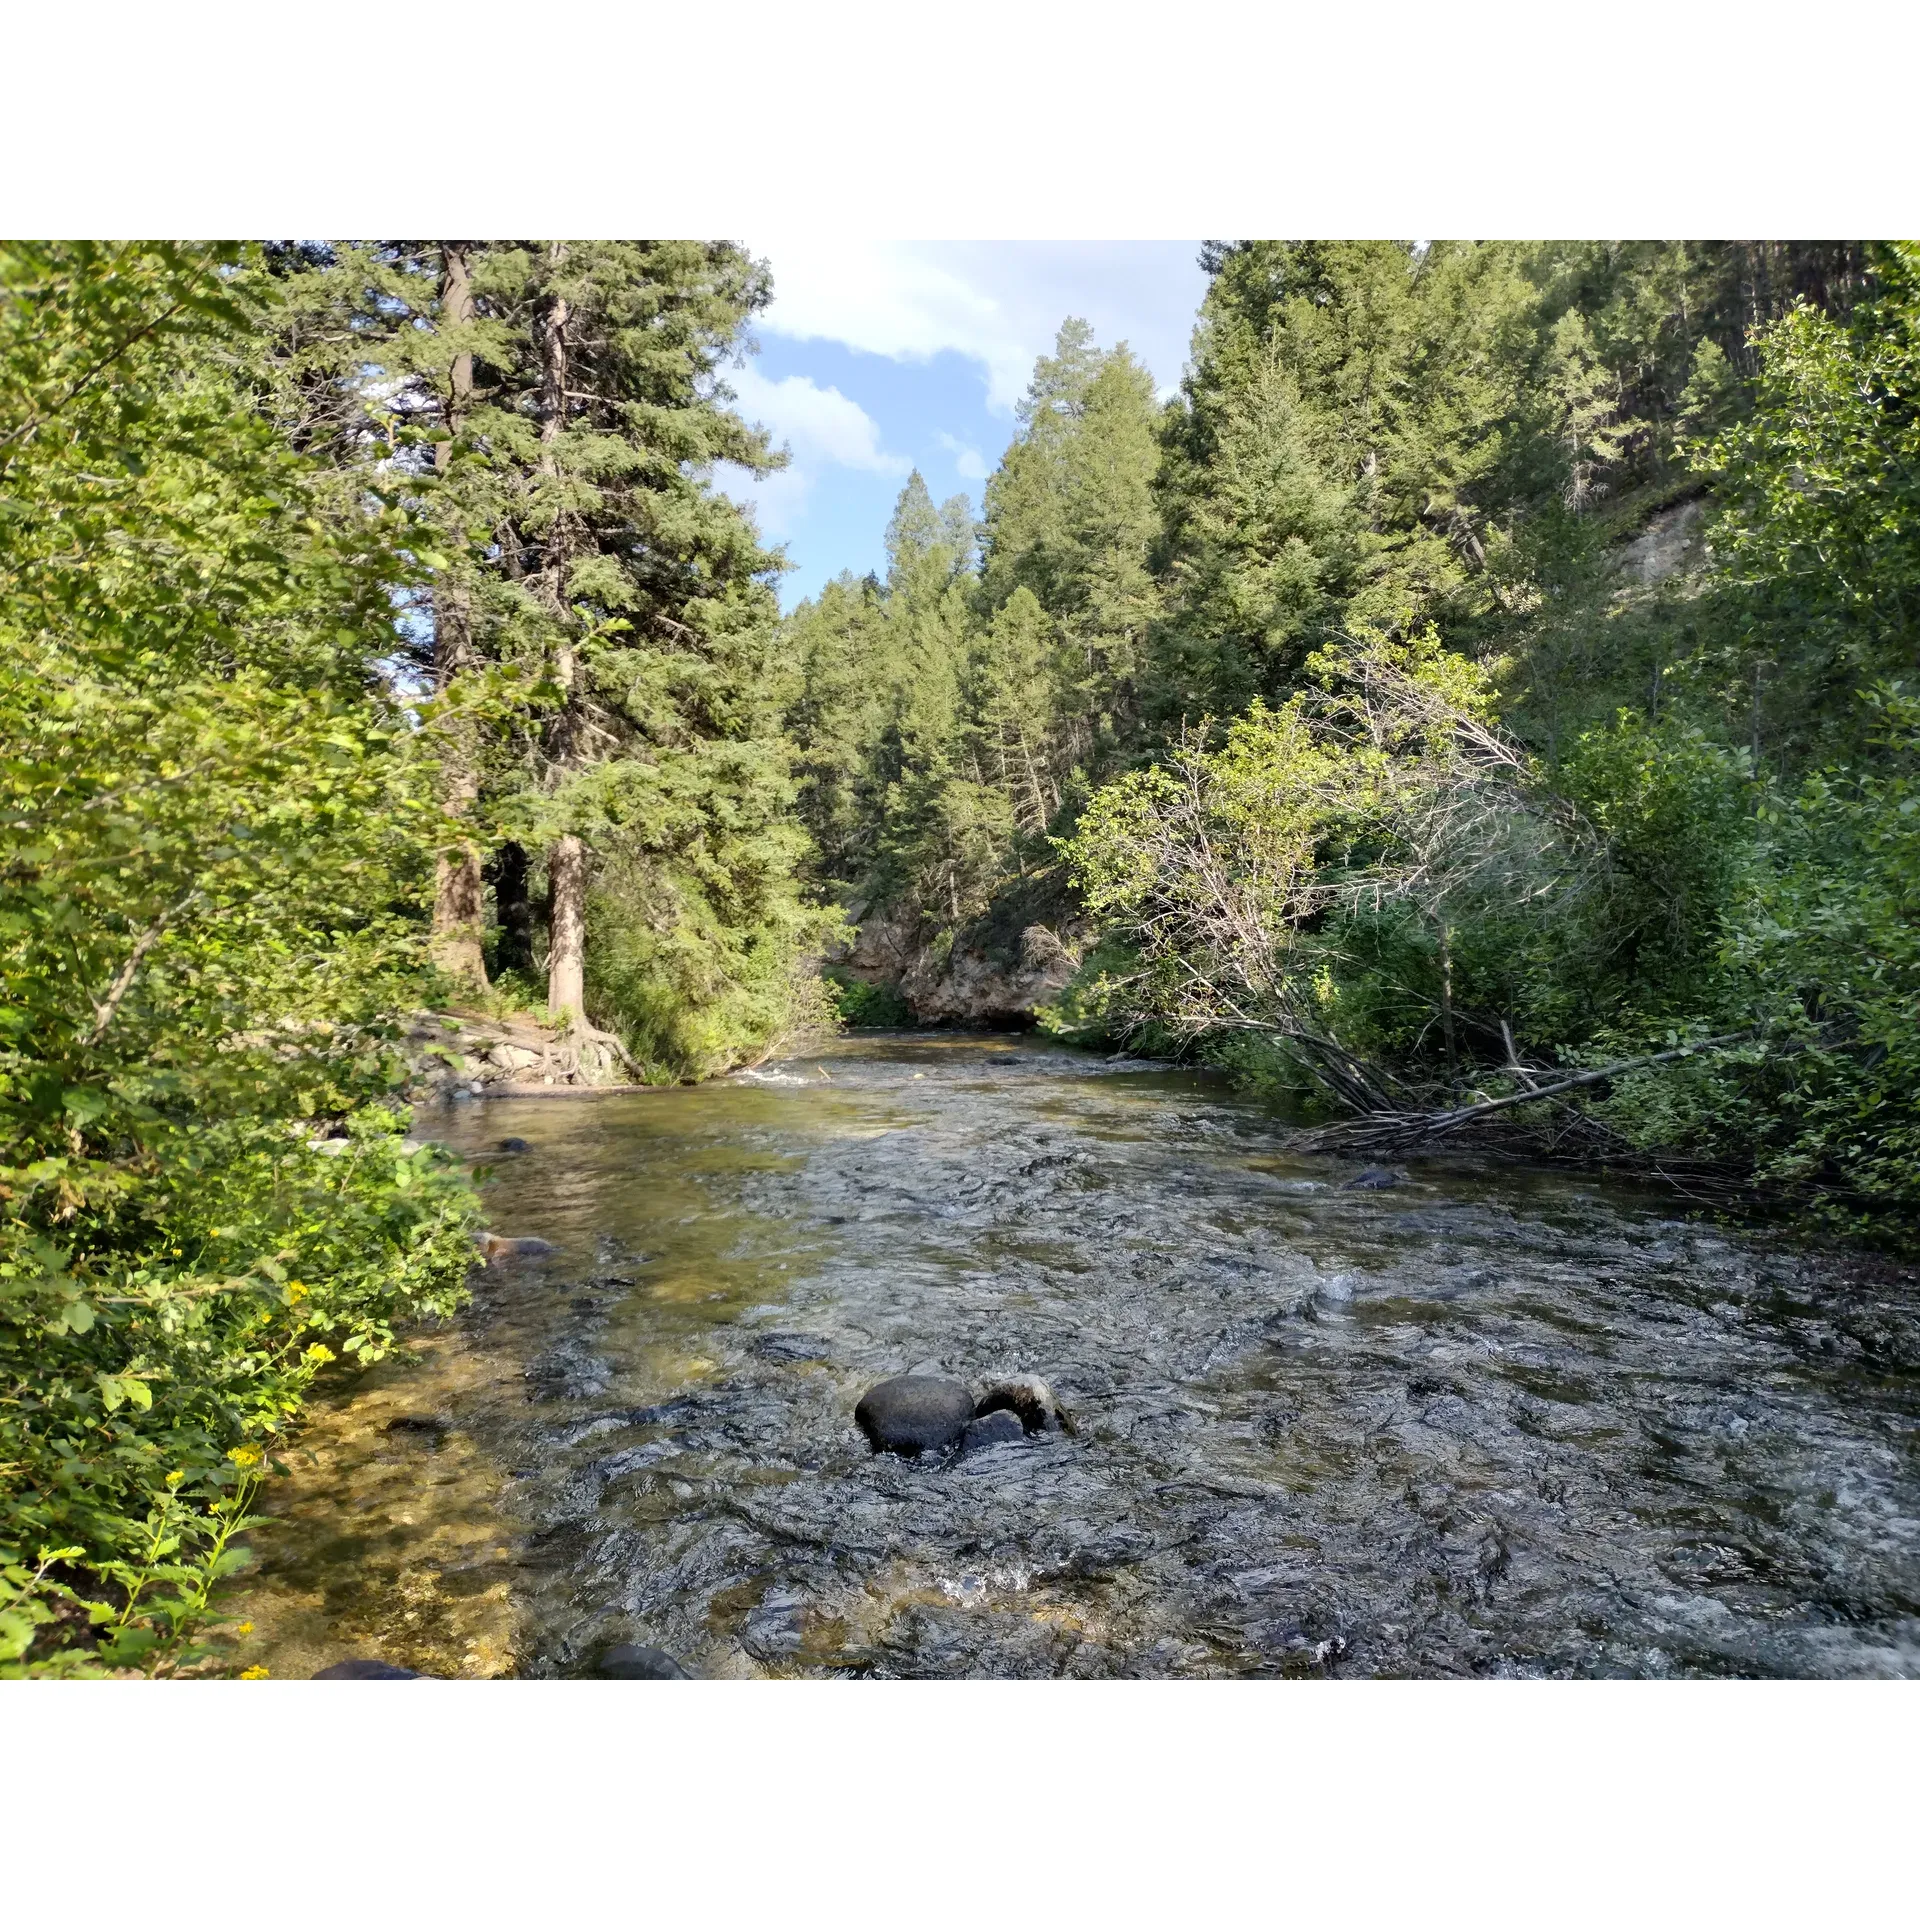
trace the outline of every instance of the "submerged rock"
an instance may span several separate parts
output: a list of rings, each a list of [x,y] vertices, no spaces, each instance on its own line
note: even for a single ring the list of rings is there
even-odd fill
[[[497,1142],[497,1151],[509,1153],[525,1153],[531,1151],[529,1143],[523,1137],[511,1136]]]
[[[609,1679],[661,1680],[682,1680],[690,1677],[673,1657],[657,1648],[628,1643],[612,1646],[603,1652],[597,1664],[597,1676]]]
[[[753,1351],[760,1357],[780,1362],[815,1361],[825,1359],[831,1350],[828,1342],[816,1336],[801,1334],[775,1334],[765,1336],[753,1343]]]
[[[855,1407],[855,1420],[875,1451],[890,1450],[912,1457],[927,1451],[942,1451],[957,1444],[975,1412],[972,1393],[959,1381],[935,1376],[902,1375],[885,1380],[869,1390]]]
[[[1071,1432],[1071,1425],[1061,1410],[1049,1384],[1038,1374],[1026,1374],[989,1381],[973,1410],[975,1418],[979,1419],[1005,1410],[1016,1416],[1025,1433],[1038,1433],[1052,1425]]]
[[[1343,1190],[1376,1190],[1392,1188],[1399,1183],[1399,1176],[1391,1170],[1376,1167],[1369,1168],[1343,1184]]]
[[[482,1255],[490,1263],[504,1258],[545,1256],[557,1251],[551,1242],[532,1236],[514,1238],[487,1233],[476,1235],[476,1243]]]
[[[772,1665],[798,1654],[803,1648],[807,1609],[806,1595],[797,1592],[781,1590],[770,1594],[747,1617],[742,1626],[741,1641],[747,1652],[764,1665]]]
[[[969,1422],[962,1439],[961,1448],[964,1455],[1002,1443],[1023,1440],[1028,1432],[1018,1414],[1009,1408],[1002,1408]]]
[[[320,1680],[405,1680],[423,1677],[415,1671],[375,1659],[350,1659],[332,1665],[316,1673],[313,1678]]]

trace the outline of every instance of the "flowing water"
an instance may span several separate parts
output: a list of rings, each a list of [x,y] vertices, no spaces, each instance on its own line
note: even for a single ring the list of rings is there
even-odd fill
[[[864,1038],[706,1087],[624,1095],[478,1102],[437,1112],[420,1129],[488,1167],[495,1228],[550,1239],[558,1251],[480,1274],[471,1310],[320,1404],[254,1599],[262,1655],[280,1675],[363,1654],[448,1674],[584,1674],[611,1642],[650,1643],[702,1675],[1920,1675],[1920,1298],[1838,1261],[1597,1181],[1429,1163],[1388,1192],[1344,1188],[1355,1167],[1285,1155],[1274,1117],[1212,1076],[1089,1059],[1026,1037]],[[968,1380],[1034,1370],[1050,1379],[1075,1426],[943,1463],[871,1454],[850,1416],[867,1385],[915,1368]]]

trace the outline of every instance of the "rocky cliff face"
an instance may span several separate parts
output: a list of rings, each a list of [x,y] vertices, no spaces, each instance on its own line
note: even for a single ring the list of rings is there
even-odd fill
[[[1702,558],[1706,502],[1698,496],[1658,510],[1650,516],[1637,534],[1617,549],[1617,565],[1622,576],[1641,587],[1650,587],[1698,565]]]
[[[916,1022],[928,1025],[1026,1025],[1039,1007],[1055,1000],[1076,972],[1085,930],[1074,925],[1059,929],[1030,923],[1009,946],[965,935],[925,945],[904,923],[882,910],[858,918],[856,945],[838,965],[858,980],[895,989],[906,1001]]]

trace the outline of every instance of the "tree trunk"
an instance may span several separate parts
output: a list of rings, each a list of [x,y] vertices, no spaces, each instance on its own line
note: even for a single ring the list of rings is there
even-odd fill
[[[567,610],[567,583],[571,527],[560,492],[561,473],[556,447],[566,421],[568,361],[567,327],[572,314],[568,302],[557,294],[550,296],[541,311],[538,322],[542,375],[539,471],[549,486],[551,519],[547,530],[543,588],[554,613],[564,626]]]
[[[464,984],[483,992],[487,986],[482,940],[484,920],[484,889],[479,848],[470,840],[462,839],[455,847],[441,851],[436,860],[436,886],[430,947],[435,964]],[[477,796],[477,781],[470,767],[449,764],[444,777],[443,806],[450,818],[459,821],[469,812]]]
[[[441,325],[448,329],[464,328],[472,322],[473,304],[470,257],[465,243],[447,242],[443,244],[443,276],[441,292]],[[451,462],[454,441],[470,408],[473,385],[473,355],[466,349],[456,352],[450,364],[448,393],[443,407],[443,423],[448,437],[435,445],[435,472],[445,474]]]
[[[586,887],[585,850],[578,836],[562,835],[549,852],[549,1012],[569,1014],[576,1022],[584,1023],[584,918]]]
[[[556,447],[566,420],[569,304],[557,293],[548,297],[538,321],[542,368],[540,472],[553,491],[541,583],[556,623],[554,674],[564,693],[564,702],[549,731],[548,754],[555,784],[562,783],[575,768],[580,737],[575,689],[576,667],[567,605],[571,526],[560,493],[562,475]],[[584,928],[586,883],[585,850],[578,836],[563,833],[549,849],[549,1012],[565,1013],[583,1025]]]
[[[464,836],[437,857],[431,952],[437,965],[465,985],[483,992],[488,984],[483,957],[484,893],[479,848]],[[464,583],[450,579],[434,590],[434,673],[437,690],[444,692],[456,676],[468,669],[472,661],[471,600]],[[450,819],[462,823],[478,798],[477,745],[470,726],[450,719],[446,724],[442,805]],[[435,473],[445,475],[451,463],[453,446],[471,402],[474,367],[470,351],[453,356],[442,410],[447,437],[435,445]],[[471,265],[464,245],[450,242],[443,245],[442,325],[463,328],[472,318]]]

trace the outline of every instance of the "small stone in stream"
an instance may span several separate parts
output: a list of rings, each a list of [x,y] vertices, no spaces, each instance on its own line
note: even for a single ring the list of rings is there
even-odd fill
[[[316,1673],[313,1678],[320,1680],[407,1680],[422,1677],[416,1671],[374,1659],[352,1659],[336,1663]]]
[[[991,1380],[973,1409],[976,1419],[1004,1410],[1011,1411],[1019,1420],[1025,1433],[1037,1433],[1054,1424],[1069,1432],[1071,1428],[1048,1383],[1036,1373]]]
[[[450,1424],[446,1418],[436,1415],[406,1415],[390,1419],[385,1430],[390,1433],[407,1433],[440,1436],[447,1432]]]
[[[1344,1184],[1344,1190],[1379,1190],[1391,1188],[1398,1184],[1398,1176],[1390,1170],[1381,1168],[1369,1168]]]
[[[611,1679],[654,1680],[682,1680],[690,1677],[673,1657],[658,1649],[634,1644],[621,1644],[608,1648],[600,1657],[597,1666],[598,1677]]]
[[[981,1418],[974,1419],[965,1430],[961,1444],[962,1454],[970,1454],[982,1449],[1006,1442],[1024,1440],[1027,1431],[1018,1414],[1009,1408],[1001,1408]]]
[[[526,1139],[514,1136],[505,1138],[497,1143],[497,1149],[502,1152],[518,1154],[532,1151]]]
[[[974,1413],[973,1396],[960,1381],[934,1376],[904,1375],[887,1379],[869,1390],[856,1406],[854,1418],[875,1452],[887,1449],[913,1458],[924,1452],[946,1450],[958,1442]]]

